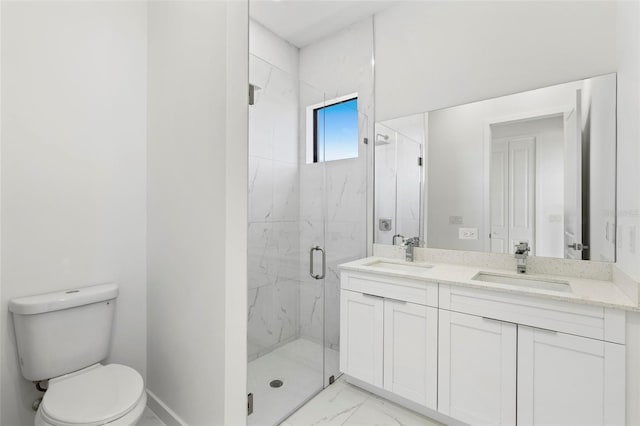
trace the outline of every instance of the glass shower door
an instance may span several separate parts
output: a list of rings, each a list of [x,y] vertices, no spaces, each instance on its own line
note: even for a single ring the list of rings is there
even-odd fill
[[[312,241],[307,239],[309,225],[306,220],[323,223],[323,217],[305,218],[304,193],[309,189],[301,187],[302,177],[308,174],[303,156],[305,140],[298,136],[303,133],[302,120],[304,110],[301,100],[312,97],[322,102],[325,96],[322,92],[299,82],[296,76],[286,72],[258,57],[250,54],[250,83],[253,87],[253,101],[249,108],[248,269],[248,374],[247,389],[252,406],[246,422],[250,425],[268,426],[278,424],[323,388],[324,359],[321,330],[314,341],[310,332],[316,329],[322,330],[324,298],[322,282],[309,277],[309,244],[323,246],[325,242],[314,237]],[[311,211],[323,212],[321,197],[306,207]],[[312,172],[320,177],[318,191],[323,192],[324,171],[320,167]],[[313,230],[322,229],[319,224]]]
[[[327,102],[324,93],[262,59],[251,54],[250,59],[250,82],[253,87],[253,102],[249,110],[248,325],[248,392],[252,394],[253,412],[248,417],[248,425],[276,425],[339,376],[339,337],[340,295],[339,264],[366,256],[367,218],[366,214],[368,146],[363,142],[368,135],[368,118],[359,112],[355,99]]]

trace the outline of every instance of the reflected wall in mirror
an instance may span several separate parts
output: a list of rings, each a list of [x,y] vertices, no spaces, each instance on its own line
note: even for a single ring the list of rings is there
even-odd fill
[[[616,75],[611,74],[424,113],[404,119],[416,121],[422,116],[422,133],[427,154],[425,196],[425,232],[421,235],[429,248],[472,250],[499,253],[512,253],[516,242],[528,241],[533,255],[562,258],[607,261],[615,262],[616,126]],[[397,207],[416,198],[416,194],[409,194],[405,201],[397,191]],[[380,235],[376,242],[389,242]],[[379,183],[376,179],[376,196]]]

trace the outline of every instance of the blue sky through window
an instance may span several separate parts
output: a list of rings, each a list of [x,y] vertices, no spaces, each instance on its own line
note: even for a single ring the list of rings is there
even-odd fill
[[[328,161],[358,157],[358,109],[357,98],[351,100],[324,107],[317,110],[317,161]]]

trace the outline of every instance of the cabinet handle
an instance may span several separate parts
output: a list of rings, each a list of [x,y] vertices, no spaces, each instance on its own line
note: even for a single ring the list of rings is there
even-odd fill
[[[527,325],[525,325],[523,324],[522,326],[528,327],[532,329],[542,331],[553,334],[557,334],[558,332],[559,331],[544,328]]]
[[[514,322],[504,320],[494,319],[496,318],[484,317],[485,316],[481,317],[481,318],[488,321],[497,322],[504,324],[513,324],[517,326],[518,324]]]
[[[384,299],[384,297],[372,294],[366,293],[362,293],[363,296],[368,297],[379,299]]]
[[[385,297],[377,295],[366,293],[360,293],[364,296],[373,298],[380,299],[388,300],[403,304],[405,304],[408,302],[403,300]]]
[[[521,326],[530,328],[536,330],[538,330],[554,334],[555,334],[559,333],[555,330],[554,330],[538,327],[522,324],[512,323],[514,322],[505,321],[483,316],[482,319],[487,321],[503,323],[508,324],[513,324],[518,326],[519,327]]]

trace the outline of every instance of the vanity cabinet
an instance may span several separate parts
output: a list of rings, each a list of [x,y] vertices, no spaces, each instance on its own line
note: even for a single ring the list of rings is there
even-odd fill
[[[384,373],[383,377],[384,389],[409,400],[435,409],[437,405],[437,353],[438,337],[437,333],[438,313],[436,308],[396,300],[386,299],[384,303]]]
[[[438,411],[449,416],[472,425],[516,425],[516,390],[517,328],[515,324],[487,319],[482,317],[444,310],[439,310],[439,360]]]
[[[383,387],[383,365],[384,299],[353,291],[341,290],[340,365],[342,371],[358,379],[379,387]]]
[[[387,283],[372,277],[347,274],[342,274],[341,306],[340,367],[343,372],[352,377],[390,392],[405,399],[435,410],[437,406],[437,376],[438,312],[436,307],[427,306],[427,302],[437,303],[437,284],[431,283],[427,286],[422,282],[399,279]]]
[[[521,426],[546,425],[625,425],[625,346],[618,344],[546,330],[523,326],[518,326],[518,352],[517,423]]]
[[[448,285],[441,285],[439,295],[439,411],[452,417],[471,424],[566,425],[625,425],[625,312],[606,308]]]
[[[372,274],[349,272],[341,275],[341,371],[371,386],[370,390],[431,416],[436,412],[470,425],[524,425],[528,426],[573,425],[625,425],[625,313],[621,310],[498,291]]]

